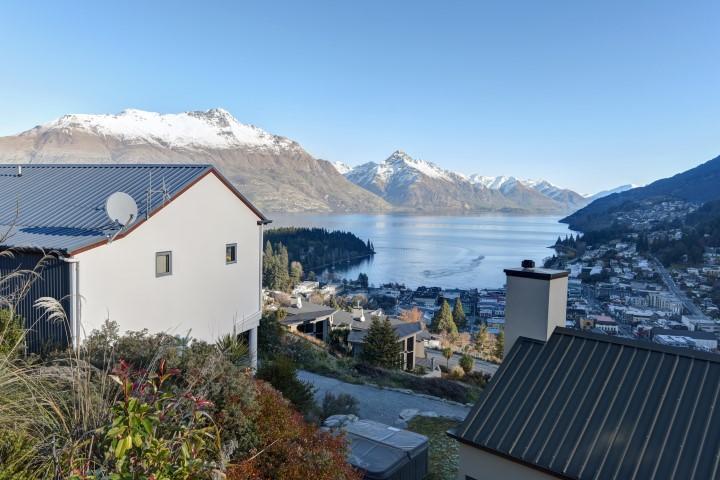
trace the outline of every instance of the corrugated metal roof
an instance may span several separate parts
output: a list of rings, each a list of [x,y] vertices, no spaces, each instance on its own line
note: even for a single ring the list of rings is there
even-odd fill
[[[71,251],[104,239],[117,230],[105,214],[104,208],[107,197],[115,191],[123,191],[133,197],[138,205],[139,213],[138,217],[141,221],[148,211],[152,212],[174,197],[187,186],[213,168],[207,165],[117,164],[109,165],[75,164],[24,164],[22,168],[22,175],[18,176],[17,165],[0,165],[0,237],[2,246],[17,248],[39,248],[47,250]],[[164,184],[167,194],[155,193],[150,196],[149,203],[147,193],[152,181],[153,190],[160,190]]]
[[[402,340],[410,336],[421,332],[422,328],[420,322],[405,323],[407,322],[400,322],[392,325],[393,329],[399,340]],[[363,330],[353,330],[348,333],[348,342],[353,343],[364,343],[365,337],[367,336],[369,329],[369,325],[368,328]]]
[[[591,479],[718,479],[720,455],[720,408],[716,408],[720,397],[720,362],[715,355],[567,329],[557,328],[547,343],[522,338],[518,340],[464,422],[452,435],[458,440],[564,478]]]

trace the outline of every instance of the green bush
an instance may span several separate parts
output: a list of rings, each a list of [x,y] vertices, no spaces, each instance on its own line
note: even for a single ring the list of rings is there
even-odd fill
[[[0,354],[8,355],[18,350],[18,346],[22,340],[24,332],[22,322],[22,317],[13,314],[10,310],[4,309],[0,309]]]
[[[174,392],[167,381],[179,372],[166,369],[165,362],[161,361],[156,373],[134,372],[128,364],[123,361],[113,372],[112,377],[120,387],[120,396],[111,409],[110,424],[103,430],[104,462],[110,469],[110,479],[154,478],[158,480],[165,479],[211,479],[215,469],[220,467],[220,450],[221,446],[219,432],[207,411],[212,403],[189,392]],[[79,465],[79,474],[69,477],[77,479],[107,478],[106,474],[98,474],[91,469],[85,472],[86,465]]]
[[[351,395],[342,393],[335,395],[330,392],[326,392],[321,406],[320,415],[320,419],[323,420],[333,415],[344,414],[352,414],[357,416],[359,413],[359,408],[357,399]]]
[[[268,382],[279,391],[294,405],[297,410],[304,414],[310,413],[314,406],[313,387],[308,383],[300,381],[297,377],[297,369],[292,360],[286,357],[279,357],[274,360],[263,362],[262,366],[258,369],[256,376],[260,379]]]
[[[460,359],[459,362],[460,367],[462,368],[465,374],[466,374],[470,373],[473,369],[474,365],[475,362],[473,357],[467,354],[463,354]]]

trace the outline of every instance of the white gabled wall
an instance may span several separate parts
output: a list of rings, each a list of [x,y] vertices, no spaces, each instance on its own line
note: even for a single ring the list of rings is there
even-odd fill
[[[85,335],[108,318],[119,323],[121,331],[147,329],[151,331],[185,335],[189,329],[192,337],[209,341],[232,331],[235,324],[237,333],[256,327],[260,317],[260,301],[261,229],[256,215],[212,173],[202,179],[125,237],[76,255],[79,262],[79,293],[82,297],[80,314]],[[162,251],[172,251],[172,276],[155,277],[155,254]],[[237,243],[237,263],[225,264],[225,246],[230,243]]]

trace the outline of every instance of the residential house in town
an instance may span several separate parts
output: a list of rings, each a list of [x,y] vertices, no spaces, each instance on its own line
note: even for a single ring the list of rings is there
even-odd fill
[[[391,321],[395,333],[401,346],[400,351],[400,363],[403,369],[410,371],[414,370],[417,356],[424,358],[424,349],[423,342],[418,339],[422,331],[422,326],[420,322],[404,322],[400,320]],[[356,359],[362,355],[363,347],[369,329],[363,329],[361,330],[350,330],[348,337],[348,343],[350,344],[352,354]]]
[[[292,297],[292,303],[290,307],[284,307],[287,315],[281,322],[291,331],[296,331],[313,337],[324,342],[328,341],[334,315],[337,311],[335,308],[303,301],[302,296],[299,295]]]
[[[27,295],[19,302],[18,311],[28,328],[27,347],[30,351],[79,344],[83,335],[110,319],[118,323],[122,331],[147,329],[212,341],[225,333],[247,334],[254,359],[257,327],[261,314],[261,248],[266,217],[256,208],[214,168],[208,165],[29,164],[0,166],[0,247],[13,254],[0,257],[0,269],[3,274],[20,269],[37,268],[40,277],[33,281]],[[61,301],[67,313],[67,322],[59,322],[34,307],[39,297],[53,297]],[[108,210],[109,197],[118,191],[128,218],[112,218],[114,203]]]
[[[567,284],[565,272],[528,268],[506,270],[508,277],[506,343],[508,351],[502,364],[463,423],[448,434],[460,442],[458,478],[462,480],[517,479],[707,479],[720,477],[720,441],[720,409],[707,407],[717,404],[720,393],[720,358],[708,353],[565,328],[564,292]]]

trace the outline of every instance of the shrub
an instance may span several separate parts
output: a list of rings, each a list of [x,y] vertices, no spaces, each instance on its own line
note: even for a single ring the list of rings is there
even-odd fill
[[[8,355],[12,352],[16,352],[19,345],[22,340],[24,332],[22,322],[22,318],[11,311],[7,309],[0,309],[0,354]]]
[[[341,393],[336,396],[330,392],[326,392],[321,406],[320,419],[323,420],[333,415],[344,414],[352,414],[357,416],[359,413],[359,408],[357,399],[351,395],[343,393]]]
[[[460,367],[461,367],[465,374],[466,374],[470,373],[473,369],[474,365],[475,362],[473,357],[467,354],[463,354],[460,359],[459,362]]]
[[[451,378],[455,379],[459,379],[463,377],[465,373],[464,369],[461,366],[457,365],[451,368],[450,373]]]
[[[276,354],[279,349],[285,333],[285,329],[281,322],[285,317],[286,311],[282,309],[271,311],[265,311],[260,320],[258,330],[258,354],[263,358],[268,358]]]
[[[309,413],[314,406],[313,389],[311,385],[298,379],[296,367],[292,360],[286,357],[278,357],[276,360],[264,362],[257,372],[257,378],[267,381],[283,394],[301,413],[305,414]]]
[[[220,466],[220,442],[219,433],[207,411],[212,403],[187,391],[177,394],[168,387],[167,381],[179,372],[166,369],[165,362],[161,360],[157,373],[134,372],[127,363],[122,362],[111,377],[120,387],[121,397],[112,405],[110,422],[103,430],[103,457],[92,463],[105,464],[112,473],[111,478],[204,479],[213,479],[214,470]],[[106,474],[96,474],[96,467],[87,461],[75,472],[78,479],[106,478]]]
[[[490,376],[486,374],[481,372],[473,371],[466,373],[462,380],[465,383],[482,388],[486,385],[490,378]]]
[[[260,440],[256,453],[245,459],[227,466],[227,480],[271,480],[275,479],[292,480],[359,480],[363,477],[350,467],[345,457],[347,447],[344,438],[321,431],[316,427],[303,421],[302,417],[291,408],[286,400],[267,384],[257,381],[256,391],[259,407],[256,419]]]

